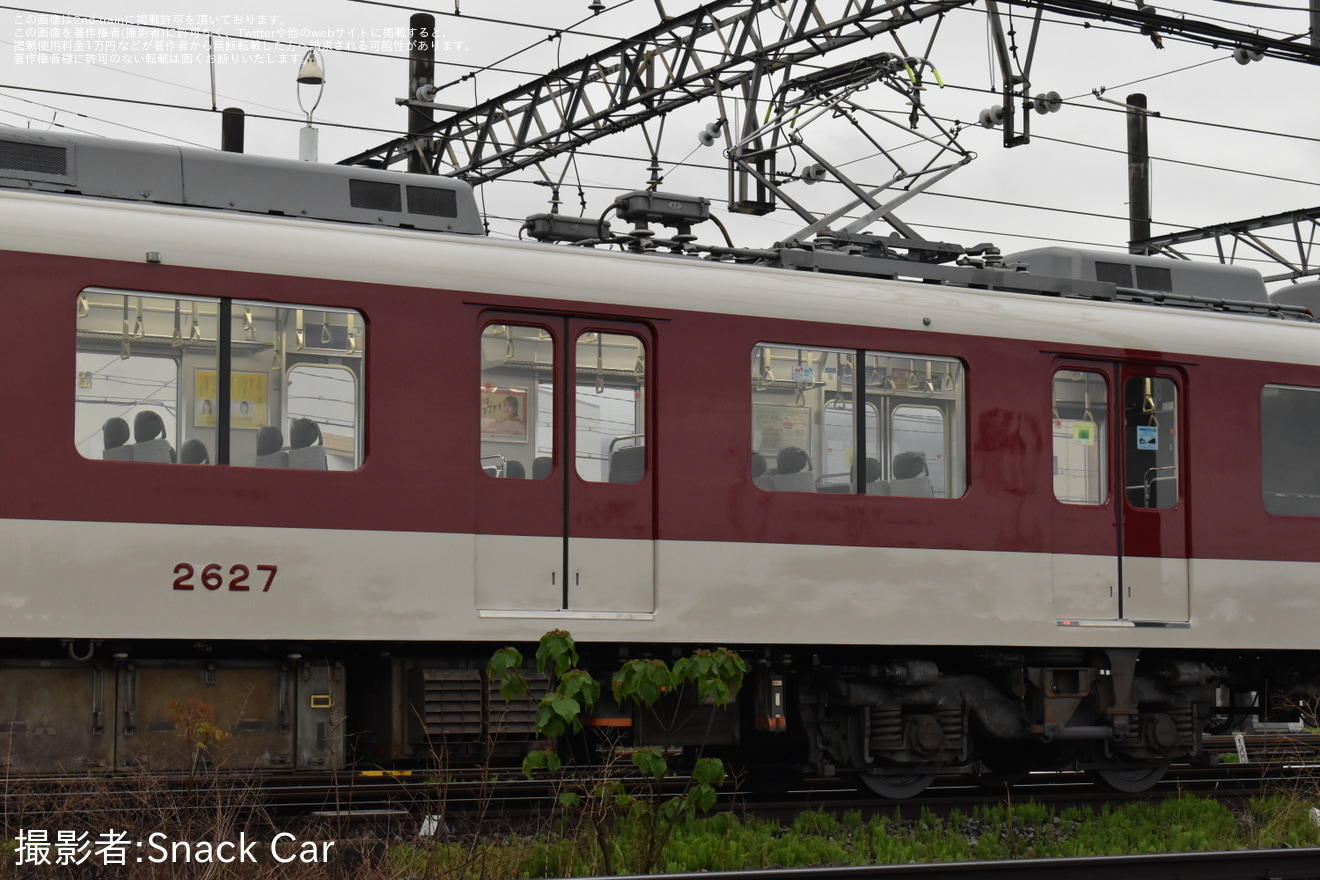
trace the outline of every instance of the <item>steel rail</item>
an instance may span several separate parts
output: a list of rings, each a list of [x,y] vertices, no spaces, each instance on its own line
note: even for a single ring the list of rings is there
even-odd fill
[[[899,877],[920,880],[979,880],[986,877],[1010,877],[1018,880],[1193,880],[1320,880],[1320,848],[1310,848],[1083,858],[1070,858],[907,865],[783,869],[677,874],[665,874],[665,880],[894,880]],[[623,880],[619,878],[597,877],[589,880]]]

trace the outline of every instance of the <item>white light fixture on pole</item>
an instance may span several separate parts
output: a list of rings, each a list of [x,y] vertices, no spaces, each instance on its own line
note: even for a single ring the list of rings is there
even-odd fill
[[[309,49],[304,56],[297,78],[297,96],[300,109],[306,114],[307,123],[300,131],[300,140],[299,159],[314,162],[318,160],[318,131],[312,125],[312,116],[321,99],[325,82],[324,68],[315,49]],[[303,85],[316,86],[316,97],[310,109],[304,106],[302,89]]]

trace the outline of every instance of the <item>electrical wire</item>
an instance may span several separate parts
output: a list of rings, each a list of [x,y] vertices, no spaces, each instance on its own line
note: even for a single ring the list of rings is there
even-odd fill
[[[187,85],[176,81],[167,80],[124,68],[119,68],[92,62],[86,62],[81,66],[93,67],[166,85],[204,94],[210,96],[210,90]],[[283,109],[246,99],[243,103],[277,111]],[[44,58],[59,58],[64,53],[40,52],[31,53]],[[231,100],[240,100],[234,96],[217,93],[217,96]],[[0,39],[0,44],[14,46],[13,41]]]
[[[1134,85],[1155,80],[1212,64],[1229,60],[1232,56],[1226,55],[1161,73],[1113,85],[1103,87],[1104,91],[1120,89]],[[1094,93],[1088,93],[1065,99],[1065,102],[1088,96]]]
[[[348,0],[348,2],[404,10],[479,22],[559,33],[571,32],[575,35],[605,40],[618,43],[622,38],[616,34],[598,34],[574,29],[584,22],[593,20],[596,16],[589,16],[566,28],[538,24],[530,22],[491,18],[460,13],[454,13],[437,10],[422,9],[416,5],[405,5],[374,0]],[[630,4],[634,0],[623,0],[607,11],[611,11]]]
[[[12,89],[24,91],[130,104],[139,106],[218,114],[222,112],[208,107],[199,107],[110,96],[31,87],[4,83],[0,83],[0,89]],[[321,121],[317,119],[316,126],[369,132],[397,136],[401,134],[401,130]],[[247,118],[283,122],[292,122],[302,125],[307,124],[304,118],[274,116],[263,114],[245,114]]]
[[[1271,29],[1261,27],[1256,23],[1201,14],[1190,16],[1183,11],[1172,7],[1153,6],[1154,10],[1170,16],[1255,31]],[[1304,8],[1294,8],[1279,6],[1271,6],[1249,0],[1216,0],[1216,2],[1222,2],[1234,5],[1250,6],[1274,9],[1279,11],[1298,12],[1305,13],[1309,11]],[[1275,33],[1287,33],[1277,29],[1273,29]]]
[[[218,112],[210,109],[176,104],[117,98],[105,96],[45,89],[38,89],[21,86],[1,86],[6,88],[76,97],[116,101],[144,106],[152,106],[173,109],[208,112]],[[1161,115],[1159,118],[1180,123],[1207,126],[1215,128],[1239,131],[1255,134],[1296,139],[1307,141],[1320,141],[1320,138],[1294,134],[1234,126],[1206,121]],[[963,198],[975,201],[981,201],[1008,207],[1049,211],[1072,214],[1080,216],[1122,220],[1126,218],[1060,208],[1013,203],[990,199],[979,199],[975,197],[933,192],[929,194],[950,198]],[[1213,170],[1299,183],[1315,185],[1313,181],[1304,181],[1236,169],[1227,168],[1159,157],[1152,157],[1152,160],[1203,168]],[[446,65],[471,68],[474,72],[471,77],[480,72],[496,71],[500,72],[526,74],[526,72],[504,70],[495,66],[525,51],[535,48],[535,44],[488,65],[468,65],[451,62],[437,62]],[[1225,59],[1230,56],[1223,57],[1154,75],[1110,88],[1118,88],[1171,75]],[[381,133],[396,133],[394,130],[329,122],[320,123],[328,127],[367,131]],[[1122,151],[1050,137],[1037,134],[1033,135],[1042,140],[1118,153]],[[717,167],[687,162],[694,150],[681,160],[671,166],[671,172],[679,167],[708,169],[723,172],[728,170],[724,167]],[[355,50],[328,50],[353,54],[404,60],[399,56]],[[584,156],[635,161],[636,157],[631,157],[583,151]],[[552,32],[552,40],[556,34],[561,35],[571,30],[538,25],[529,25],[525,23],[513,23]],[[253,118],[302,123],[302,119],[286,117],[252,114]],[[145,27],[154,27],[158,29],[187,33],[209,34],[209,32],[153,25],[141,25]],[[28,102],[76,116],[81,116],[110,124],[119,124],[93,117],[88,117],[38,102]],[[350,2],[365,3],[369,5],[388,6],[395,5],[375,0],[350,0]],[[0,8],[54,15],[60,14],[27,9],[22,7],[0,6]],[[1123,113],[1122,109],[1113,109],[1087,104],[1080,105],[1089,109]],[[1051,23],[1067,24],[1071,26],[1096,27],[1088,23],[1079,23],[1071,19]],[[28,118],[35,122],[45,122],[34,117],[29,117],[10,111],[3,111],[22,118]],[[91,16],[78,15],[73,17],[94,21],[109,21]],[[574,31],[575,35],[590,37],[605,37],[595,34]],[[802,67],[810,69],[824,69],[813,64],[803,64]],[[1132,28],[1112,28],[1123,33],[1132,33]],[[248,39],[216,33],[216,36],[232,39]],[[14,100],[26,101],[26,99],[11,95],[5,95]],[[617,187],[597,186],[592,185],[591,188],[616,189]],[[486,21],[493,20],[457,15],[454,17],[463,17]],[[447,16],[452,13],[439,12],[435,14]],[[145,75],[133,73],[148,79],[156,79]],[[957,88],[970,89],[966,86],[953,86]],[[273,42],[269,41],[254,40],[254,42]],[[702,50],[717,54],[713,50]],[[975,91],[984,91],[979,89],[971,89]],[[618,37],[608,37],[613,40]],[[626,4],[632,0],[625,0]],[[525,183],[528,181],[516,181]]]
[[[5,113],[30,122],[34,122],[47,127],[46,131],[52,128],[56,128],[76,132],[94,137],[104,137],[97,133],[58,122],[55,118],[48,119],[41,117],[32,116],[4,108],[0,108],[0,113]]]
[[[1264,179],[1310,186],[1320,186],[1320,180],[1308,180],[1245,170],[1153,155],[1149,158],[1153,162],[1197,168]],[[1056,143],[1127,156],[1126,150],[1047,136],[1034,133],[1031,138]]]
[[[1234,5],[1280,11],[1300,13],[1310,13],[1310,9],[1298,7],[1289,7],[1259,2],[1253,2],[1253,0],[1214,0],[1218,2]]]
[[[211,31],[145,23],[131,23],[131,27],[139,27],[197,36],[277,46],[288,44],[284,41],[217,31]],[[66,13],[0,4],[0,10],[6,10],[117,25],[127,25],[125,21],[78,13]],[[317,51],[347,55],[407,62],[409,56],[341,47],[328,47],[316,46]],[[494,69],[487,66],[439,60],[435,60],[436,65],[484,70],[492,69],[496,72],[532,77],[541,76],[542,72],[511,69]]]
[[[1024,203],[929,190],[924,195],[953,200],[979,203],[1014,209],[1126,223],[1131,219],[1126,216],[1061,207]],[[1035,235],[1003,230],[973,230],[915,221],[906,221],[908,225],[925,228],[967,232],[994,237],[1024,238],[1063,244],[1075,244],[1089,247],[1113,249],[1120,247],[1110,242],[1099,242],[1061,238],[1057,235]],[[1190,230],[1199,227],[1152,218],[1153,225],[1176,231]],[[1257,233],[1256,237],[1263,242],[1282,245],[1294,245],[1296,240]],[[602,183],[585,183],[582,188],[618,193],[619,186]],[[590,152],[583,153],[589,157],[637,161],[635,157]],[[1239,263],[1256,262],[1265,265],[1278,265],[1274,262],[1259,256],[1234,260]],[[505,182],[539,186],[538,181],[506,176]],[[521,225],[524,219],[491,215],[491,219],[502,220]],[[787,226],[799,225],[791,221],[783,221],[770,218],[761,218],[766,222]],[[1215,255],[1188,251],[1188,255],[1217,260]],[[703,170],[726,170],[705,165],[698,165]],[[870,184],[860,183],[864,188]]]
[[[1274,33],[1284,40],[1298,35],[1277,27],[1263,27],[1257,23],[1202,15],[1190,15],[1184,11],[1168,7],[1154,6],[1142,1],[1141,6],[1148,6],[1155,11],[1177,19],[1206,23],[1258,33]],[[1131,26],[1097,24],[1082,16],[1065,16],[1059,17],[1042,18],[1042,23],[1058,24],[1085,29],[1092,29],[1110,32],[1140,35],[1137,29]],[[1204,41],[1185,38],[1175,34],[1161,33],[1165,40],[1172,38],[1178,41],[1205,45]],[[963,7],[969,12],[975,12],[988,17],[988,10],[972,7]],[[1305,10],[1291,10],[1284,7],[1275,7],[1284,11],[1307,11]],[[1233,0],[1219,0],[1219,2],[1233,2]],[[1242,5],[1248,5],[1246,0],[1241,0]]]
[[[0,94],[0,98],[23,102],[78,118],[86,119],[144,134],[194,146],[201,147],[205,146],[188,140],[115,121],[80,112],[72,111],[52,105],[15,95]],[[103,136],[83,129],[56,123],[53,118],[50,123],[71,130],[100,137]],[[27,117],[35,120],[35,117]]]
[[[1149,114],[1150,118],[1273,137],[1319,143],[1320,137],[1253,127],[1234,126],[1228,124],[1168,115],[1163,112]],[[1121,108],[1110,107],[1081,100],[1085,95],[1081,95],[1064,99],[1064,105],[1084,110],[1126,115],[1127,111]],[[946,82],[944,87],[957,90],[982,93],[989,98],[1000,97],[998,92],[979,87],[962,85]],[[932,117],[944,122],[962,125],[975,125],[975,122],[941,117]],[[1132,83],[1113,86],[1105,86],[1105,90],[1121,88]],[[1187,68],[1181,68],[1167,73],[1176,73]],[[1159,74],[1145,79],[1152,79],[1166,74]],[[888,111],[871,110],[875,113],[884,113]]]
[[[617,44],[623,39],[619,35],[599,34],[576,30],[581,24],[594,19],[594,15],[580,20],[565,28],[556,27],[525,22],[504,20],[439,11],[426,11],[430,14],[455,17],[460,19],[548,31],[549,35],[545,39],[519,49],[489,64],[465,74],[457,80],[436,87],[438,93],[474,78],[482,73],[497,70],[495,65],[499,65],[539,47],[544,43],[558,41],[562,44],[562,36],[566,34],[604,40]],[[348,0],[350,2],[416,11],[416,7],[383,2],[383,0]],[[617,9],[634,1],[623,0],[612,8]]]

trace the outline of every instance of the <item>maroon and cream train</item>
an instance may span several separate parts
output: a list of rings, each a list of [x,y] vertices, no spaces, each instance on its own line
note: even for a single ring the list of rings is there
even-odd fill
[[[1320,334],[1302,315],[1271,307],[1254,272],[1047,249],[1021,256],[1035,271],[904,262],[886,248],[834,242],[764,253],[660,246],[647,253],[488,239],[464,184],[430,177],[8,131],[0,134],[0,259],[5,323],[5,491],[0,494],[0,758],[9,773],[176,767],[187,760],[176,723],[194,699],[237,736],[215,760],[230,768],[332,769],[424,760],[441,741],[451,756],[529,737],[529,716],[508,713],[482,676],[492,649],[568,629],[598,675],[631,656],[671,657],[704,645],[737,647],[752,669],[734,705],[675,731],[625,717],[602,718],[639,742],[715,748],[746,761],[853,779],[888,796],[919,792],[935,775],[1075,765],[1131,790],[1153,785],[1171,760],[1197,759],[1202,734],[1316,683],[1320,582]]]

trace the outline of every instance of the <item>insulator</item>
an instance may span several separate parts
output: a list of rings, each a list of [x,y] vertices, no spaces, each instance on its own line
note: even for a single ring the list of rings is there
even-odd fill
[[[989,129],[1001,124],[1004,120],[1004,113],[1002,105],[995,105],[991,107],[983,110],[979,113],[979,122],[982,127]]]
[[[602,0],[592,0],[588,7],[589,11],[594,14],[598,14],[606,9]]]
[[[1042,115],[1057,112],[1062,107],[1063,100],[1057,91],[1051,91],[1034,97],[1033,104],[1034,111]]]
[[[723,124],[723,120],[719,120],[715,122],[707,124],[702,131],[698,132],[698,138],[700,145],[709,147],[713,145],[716,137],[720,134]]]
[[[1234,60],[1241,65],[1246,65],[1254,61],[1260,61],[1265,54],[1261,51],[1249,47],[1241,46],[1234,49],[1233,54]]]
[[[800,176],[804,183],[811,185],[825,179],[827,172],[823,165],[813,164],[805,167],[802,171]]]

